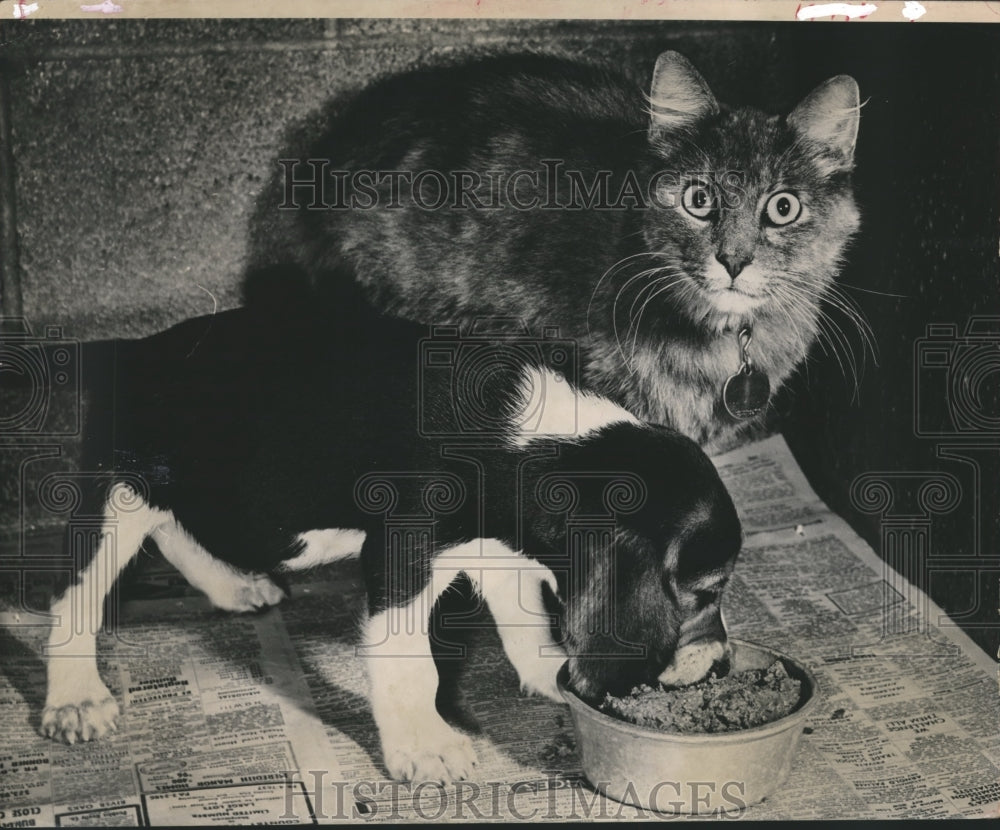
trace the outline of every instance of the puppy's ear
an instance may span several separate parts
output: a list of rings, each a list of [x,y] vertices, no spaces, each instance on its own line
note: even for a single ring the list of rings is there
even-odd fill
[[[562,623],[565,619],[566,603],[557,593],[557,586],[550,583],[549,579],[543,579],[541,585],[543,607],[547,614],[551,615],[550,635],[553,642],[558,643],[563,641]]]
[[[682,544],[681,540],[675,536],[669,541],[663,561],[664,572],[676,575],[678,568]]]
[[[550,613],[560,613],[565,610],[565,601],[557,592],[557,586],[550,584],[550,580],[546,579],[542,581],[542,596],[546,611]]]

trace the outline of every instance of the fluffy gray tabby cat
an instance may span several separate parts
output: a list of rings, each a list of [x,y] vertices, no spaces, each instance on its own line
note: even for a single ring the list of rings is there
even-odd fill
[[[749,368],[776,389],[804,358],[823,327],[821,301],[831,293],[847,246],[860,224],[850,179],[860,114],[858,84],[846,75],[823,82],[785,117],[719,103],[694,67],[677,52],[664,52],[656,63],[649,94],[618,71],[550,56],[500,56],[409,72],[377,82],[341,107],[297,165],[286,159],[277,187],[262,198],[255,235],[258,263],[275,260],[275,241],[310,274],[320,296],[330,281],[355,280],[380,310],[421,322],[466,324],[489,314],[522,318],[536,335],[549,325],[578,343],[580,379],[586,387],[618,400],[640,418],[675,426],[710,450],[728,445],[745,424],[722,400],[729,378],[744,379]],[[736,393],[738,416],[762,410],[768,389],[755,388]],[[737,340],[752,335],[747,368]]]

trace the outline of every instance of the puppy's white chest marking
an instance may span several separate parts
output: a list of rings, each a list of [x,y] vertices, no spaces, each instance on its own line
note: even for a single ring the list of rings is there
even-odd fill
[[[358,556],[366,535],[363,531],[350,529],[319,529],[308,531],[299,535],[296,540],[305,545],[304,550],[294,558],[286,561],[281,566],[281,570],[300,570]]]
[[[519,391],[519,401],[512,421],[518,426],[513,442],[521,448],[540,438],[563,438],[568,440],[580,437],[614,423],[640,423],[631,413],[608,399],[574,389],[565,377],[548,369],[542,370],[532,367],[525,371]]]

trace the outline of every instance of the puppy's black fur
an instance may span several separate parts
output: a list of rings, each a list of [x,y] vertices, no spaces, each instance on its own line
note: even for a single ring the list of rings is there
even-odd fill
[[[420,371],[420,343],[426,328],[380,317],[349,292],[314,314],[305,295],[284,285],[250,298],[249,307],[188,321],[148,339],[117,343],[112,396],[92,402],[87,431],[87,466],[107,473],[89,497],[98,505],[108,502],[114,487],[124,481],[157,516],[169,516],[207,552],[242,572],[267,573],[287,566],[308,549],[303,534],[328,528],[363,531],[362,563],[371,616],[412,603],[426,588],[442,554],[477,539],[491,539],[551,571],[561,609],[559,629],[577,691],[592,699],[654,681],[675,663],[679,649],[725,643],[718,598],[742,541],[737,513],[714,467],[697,445],[671,429],[636,422],[623,411],[581,435],[526,434],[518,419],[531,366],[503,364],[484,385],[485,405],[496,417],[492,436],[445,435],[425,427],[435,424],[454,428],[454,377]],[[50,698],[43,725],[45,732],[72,740],[100,735],[103,724],[82,728],[87,701],[67,699],[58,661],[50,661]],[[77,551],[77,584],[86,581],[95,550]],[[395,531],[401,517],[419,527],[400,549]],[[588,535],[569,531],[569,520],[585,517],[596,529]],[[419,766],[390,765],[390,773],[420,778]]]

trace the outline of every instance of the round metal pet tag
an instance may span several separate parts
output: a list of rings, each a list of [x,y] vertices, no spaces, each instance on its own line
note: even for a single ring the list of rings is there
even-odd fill
[[[737,340],[739,348],[740,366],[736,373],[727,378],[722,391],[723,402],[727,411],[733,418],[741,420],[754,418],[762,412],[766,406],[770,395],[770,384],[766,373],[755,368],[749,353],[749,347],[752,341],[752,331],[748,328],[743,328],[738,333]]]
[[[740,420],[753,418],[760,414],[766,406],[770,395],[770,386],[768,377],[764,372],[744,366],[726,380],[723,390],[723,402],[726,409],[732,417]]]

